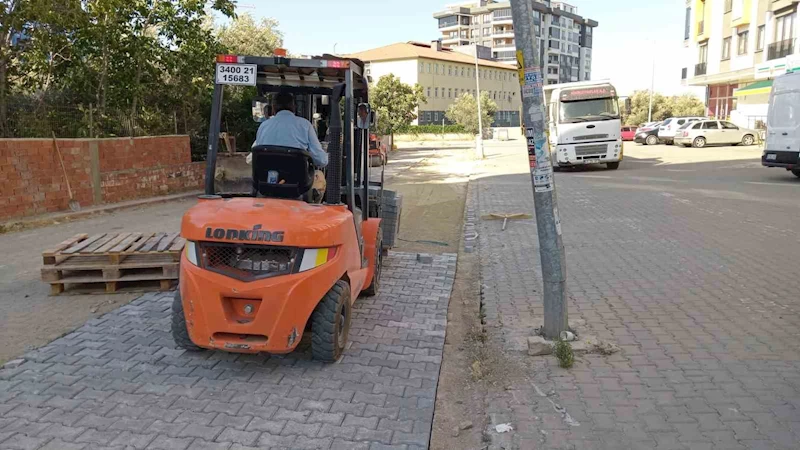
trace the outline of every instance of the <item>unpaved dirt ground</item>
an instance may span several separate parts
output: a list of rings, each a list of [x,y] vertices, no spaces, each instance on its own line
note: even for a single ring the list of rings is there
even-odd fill
[[[399,244],[396,250],[406,252],[435,253],[457,253],[462,233],[462,224],[468,179],[473,166],[473,149],[466,147],[457,147],[445,149],[425,148],[407,148],[391,152],[386,177],[387,188],[397,191],[403,195],[403,208],[400,226]]]
[[[88,319],[99,316],[141,295],[132,293],[108,295],[64,295],[53,297],[49,296],[49,286],[41,281],[42,251],[78,233],[96,234],[101,233],[179,231],[182,214],[195,202],[192,198],[96,216],[87,219],[53,225],[48,227],[8,233],[0,235],[0,248],[3,254],[0,263],[0,344],[0,365],[16,356],[46,343],[80,326]]]

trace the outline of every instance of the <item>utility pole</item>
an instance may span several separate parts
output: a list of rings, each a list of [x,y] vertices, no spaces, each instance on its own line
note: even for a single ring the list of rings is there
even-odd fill
[[[478,119],[479,131],[476,143],[476,151],[482,160],[485,158],[482,133],[483,129],[482,124],[482,113],[481,96],[479,76],[480,73],[478,57],[478,45],[476,42],[475,47],[475,68],[476,90],[477,94],[476,98],[478,109]]]
[[[525,127],[533,189],[543,281],[544,311],[544,321],[543,334],[546,339],[557,339],[561,332],[568,330],[568,308],[566,296],[566,263],[559,215],[558,211],[552,163],[545,124],[547,113],[544,100],[543,81],[538,46],[538,37],[534,33],[533,12],[530,0],[511,0],[512,11],[524,115],[522,117]]]
[[[654,89],[655,67],[655,56],[653,56],[651,75],[651,86],[649,99],[649,103],[648,122],[652,122],[652,115],[653,103]],[[654,42],[653,48],[655,48],[655,40]]]

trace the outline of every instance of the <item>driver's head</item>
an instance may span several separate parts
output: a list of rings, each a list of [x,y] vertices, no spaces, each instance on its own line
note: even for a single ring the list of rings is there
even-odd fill
[[[296,108],[295,103],[294,97],[291,93],[285,92],[280,92],[275,96],[274,105],[274,110],[275,114],[281,111],[285,110],[294,113]]]

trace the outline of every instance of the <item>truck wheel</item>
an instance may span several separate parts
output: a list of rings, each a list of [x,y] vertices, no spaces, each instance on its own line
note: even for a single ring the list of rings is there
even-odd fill
[[[377,295],[380,285],[380,277],[382,270],[383,247],[382,249],[383,233],[382,228],[380,225],[379,227],[376,239],[376,251],[374,273],[370,286],[363,290],[363,294],[370,297]]]
[[[755,143],[755,139],[754,136],[748,134],[744,136],[741,143],[746,146],[750,146],[754,144]]]
[[[647,145],[654,145],[658,144],[658,139],[656,136],[650,135],[648,135],[645,141]]]
[[[796,169],[792,169],[792,173],[797,177],[800,178],[800,168],[794,168]]]
[[[189,336],[183,305],[179,291],[176,291],[174,297],[172,306],[171,329],[174,342],[179,348],[193,352],[202,351],[202,348],[194,344]]]
[[[334,362],[338,360],[344,350],[348,337],[351,319],[350,286],[346,281],[339,280],[334,285],[325,295],[313,312],[311,317],[312,327],[312,342],[311,347],[312,355],[315,360],[326,362]]]
[[[607,169],[612,170],[616,170],[619,168],[620,164],[620,162],[614,162],[610,163],[607,163]]]
[[[702,137],[698,137],[694,139],[693,143],[693,147],[698,148],[704,148],[706,145],[706,139]]]

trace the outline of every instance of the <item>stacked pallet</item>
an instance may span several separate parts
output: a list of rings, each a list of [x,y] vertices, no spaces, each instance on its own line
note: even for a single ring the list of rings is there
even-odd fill
[[[112,293],[124,290],[130,291],[153,290],[170,290],[178,278],[180,257],[186,241],[176,233],[108,233],[90,236],[86,234],[79,234],[43,252],[42,280],[51,285],[51,296],[60,294],[70,287],[69,292],[100,292]]]

